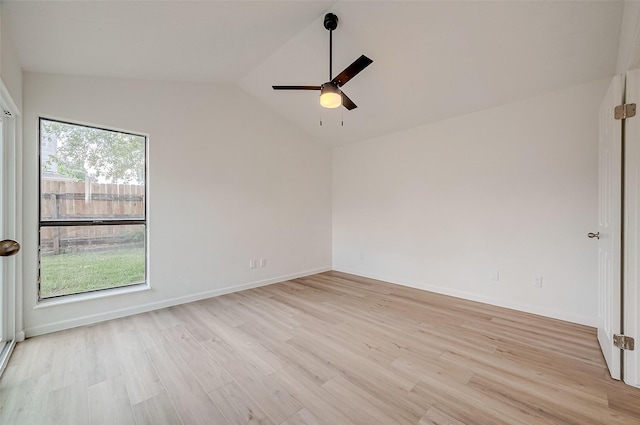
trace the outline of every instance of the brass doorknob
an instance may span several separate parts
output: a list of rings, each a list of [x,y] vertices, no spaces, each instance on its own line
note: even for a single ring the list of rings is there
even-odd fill
[[[12,256],[16,254],[17,254],[20,249],[20,244],[17,242],[13,240],[4,240],[0,241],[0,256]]]
[[[588,238],[594,238],[598,239],[600,238],[599,233],[599,232],[594,233],[590,232],[589,234],[588,232]]]

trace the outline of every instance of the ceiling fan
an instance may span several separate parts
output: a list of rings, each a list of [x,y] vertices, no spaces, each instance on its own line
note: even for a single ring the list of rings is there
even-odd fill
[[[319,86],[272,86],[274,90],[320,90],[320,105],[326,108],[336,108],[342,105],[349,110],[355,109],[358,106],[339,89],[346,84],[346,83],[372,63],[374,61],[363,55],[361,56],[339,74],[335,77],[332,77],[332,31],[337,28],[338,18],[335,14],[327,13],[324,19],[324,26],[329,32],[329,81]]]

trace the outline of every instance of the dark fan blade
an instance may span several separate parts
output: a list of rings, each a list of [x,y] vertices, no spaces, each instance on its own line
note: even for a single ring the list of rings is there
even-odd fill
[[[321,90],[321,86],[272,86],[274,90]]]
[[[362,55],[331,81],[339,86],[339,87],[344,85],[351,79],[373,62],[374,61],[363,55]]]
[[[342,104],[346,109],[351,110],[357,108],[357,105],[350,99],[347,96],[344,92],[341,92],[342,98]]]

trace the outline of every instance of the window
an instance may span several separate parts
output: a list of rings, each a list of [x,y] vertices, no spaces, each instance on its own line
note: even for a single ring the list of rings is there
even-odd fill
[[[146,136],[40,118],[40,143],[40,225],[39,248],[40,254],[38,292],[40,300],[49,298],[146,283]]]

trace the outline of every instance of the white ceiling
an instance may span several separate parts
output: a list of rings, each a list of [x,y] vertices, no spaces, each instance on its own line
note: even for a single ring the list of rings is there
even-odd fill
[[[447,1],[182,1],[3,1],[2,14],[22,68],[28,71],[159,80],[235,83],[317,139],[333,145],[358,141],[614,75],[623,6],[622,1],[471,1],[467,2]],[[318,85],[328,80],[328,33],[321,23],[328,10],[338,15],[340,22],[334,34],[334,76],[363,53],[375,61],[343,89],[359,107],[353,111],[320,109],[317,92],[274,92],[270,85]]]

